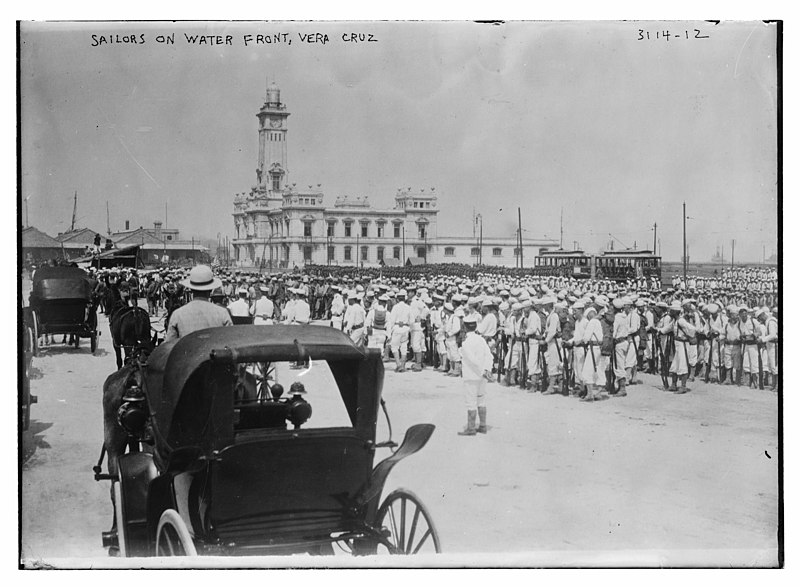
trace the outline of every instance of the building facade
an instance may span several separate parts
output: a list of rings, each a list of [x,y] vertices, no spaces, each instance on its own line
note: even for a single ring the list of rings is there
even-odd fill
[[[257,114],[259,143],[256,182],[248,192],[234,195],[234,259],[237,265],[246,267],[291,268],[305,264],[359,266],[375,266],[388,259],[397,259],[404,264],[407,258],[417,257],[431,263],[446,262],[476,264],[479,258],[487,265],[515,266],[520,252],[516,238],[482,238],[482,247],[476,238],[439,236],[437,226],[439,193],[433,188],[396,190],[393,208],[373,208],[367,197],[339,196],[329,206],[320,184],[301,187],[289,182],[288,153],[288,112],[280,96],[280,89],[272,82],[267,91],[266,101]],[[540,251],[559,245],[553,240],[523,238],[522,256],[532,258]]]

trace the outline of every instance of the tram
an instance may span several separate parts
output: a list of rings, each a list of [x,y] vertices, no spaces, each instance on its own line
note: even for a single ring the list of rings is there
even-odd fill
[[[606,251],[599,255],[588,255],[582,250],[558,250],[543,251],[534,259],[533,275],[547,277],[551,276],[581,279],[605,279],[617,281],[642,278],[661,280],[661,257],[648,250],[640,250]]]

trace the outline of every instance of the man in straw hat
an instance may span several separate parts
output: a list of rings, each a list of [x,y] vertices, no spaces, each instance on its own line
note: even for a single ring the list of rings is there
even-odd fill
[[[213,290],[221,286],[221,281],[213,275],[211,267],[207,265],[198,265],[193,267],[187,279],[180,283],[191,291],[193,296],[192,301],[176,309],[171,316],[165,337],[165,343],[199,330],[207,328],[232,325],[232,320],[228,310],[210,302],[210,295]]]
[[[460,357],[463,368],[462,374],[464,386],[467,411],[467,425],[463,430],[458,432],[459,435],[473,436],[477,433],[487,433],[486,416],[486,381],[492,379],[491,373],[493,361],[492,355],[488,345],[484,339],[475,333],[478,323],[477,313],[472,313],[464,317],[463,324],[466,334],[464,341],[460,349]],[[476,416],[479,417],[479,425],[476,429]]]

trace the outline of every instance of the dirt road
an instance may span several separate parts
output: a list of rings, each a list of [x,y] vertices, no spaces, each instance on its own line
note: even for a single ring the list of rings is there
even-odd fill
[[[681,396],[659,390],[657,377],[644,375],[644,384],[629,388],[629,397],[588,404],[560,396],[545,396],[489,384],[489,434],[470,437],[455,435],[466,419],[458,380],[430,371],[396,374],[388,363],[384,393],[398,442],[406,428],[417,422],[432,422],[438,427],[427,447],[398,465],[390,476],[386,491],[403,485],[418,494],[431,511],[447,554],[466,555],[456,564],[557,566],[579,564],[769,566],[777,563],[778,467],[777,395],[768,391],[694,383],[691,393]],[[115,367],[106,320],[101,316],[99,351],[92,357],[85,340],[79,350],[56,344],[35,358],[31,390],[40,400],[33,406],[31,429],[23,435],[22,498],[22,555],[30,564],[51,563],[83,566],[108,559],[101,545],[101,531],[109,529],[112,517],[107,484],[94,482],[91,468],[99,456],[102,438],[101,385]],[[379,440],[385,435],[385,423],[380,421]]]

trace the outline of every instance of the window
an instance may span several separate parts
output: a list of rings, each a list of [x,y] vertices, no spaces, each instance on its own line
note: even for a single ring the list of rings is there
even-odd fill
[[[479,247],[472,247],[470,250],[471,257],[472,256],[477,257],[479,254]]]
[[[398,246],[394,247],[393,248],[393,258],[396,259],[400,259],[400,247],[396,247]]]
[[[368,236],[368,226],[366,223],[362,223],[361,226],[361,237],[364,238]]]
[[[378,224],[377,227],[377,237],[379,238],[383,238],[384,234],[384,225],[382,224]]]
[[[304,221],[304,237],[308,237],[307,238],[312,236],[312,223],[309,221]]]
[[[492,249],[492,253],[494,257],[498,257],[502,256],[502,249],[498,247],[496,247]]]
[[[346,237],[350,237],[352,236],[351,231],[352,223],[350,222],[345,222],[344,225],[345,234],[343,235]]]
[[[418,228],[418,238],[421,239],[425,239],[426,237],[426,229],[425,225],[419,225]]]
[[[311,205],[315,205],[315,198],[312,198],[311,201]]]
[[[280,177],[277,173],[272,176],[272,190],[275,191],[279,191],[280,189]]]
[[[327,230],[327,236],[329,237],[333,237],[334,235],[334,224],[332,223],[328,223]]]
[[[344,249],[344,260],[347,261],[351,261],[352,259],[351,251],[352,247],[350,246],[345,246]]]
[[[335,247],[333,246],[328,246],[327,249],[327,258],[329,262],[335,260]]]
[[[456,256],[455,255],[455,248],[453,247],[445,247],[444,251],[444,255],[448,257]]]
[[[304,260],[306,262],[311,262],[312,258],[312,247],[310,246],[304,246],[303,250]]]
[[[418,247],[417,252],[417,256],[424,259],[426,258],[426,248],[424,247]]]
[[[167,235],[166,240],[171,241],[172,239],[172,235]],[[237,234],[238,232],[238,226],[237,228]]]
[[[418,202],[414,201],[413,206],[415,208],[419,207],[418,206]]]
[[[368,246],[362,246],[361,249],[361,261],[368,261],[368,250],[369,250]]]
[[[378,247],[377,248],[377,258],[378,262],[382,262],[384,259],[384,247],[380,246]]]
[[[401,234],[401,227],[399,223],[395,224],[394,225],[394,238],[400,238]]]

